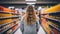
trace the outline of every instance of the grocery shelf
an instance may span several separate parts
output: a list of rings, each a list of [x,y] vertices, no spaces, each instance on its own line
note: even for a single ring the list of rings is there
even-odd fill
[[[20,15],[19,12],[17,12],[16,10],[10,9],[2,6],[0,6],[0,22],[1,22],[0,27],[1,29],[0,29],[0,34],[8,34],[10,31],[13,31],[11,34],[13,34],[14,32],[17,31],[18,28],[20,28],[18,27],[18,22],[20,19],[19,19],[19,16]],[[14,27],[17,27],[17,28],[14,29]],[[14,30],[14,31],[13,30]]]
[[[57,30],[60,31],[60,28],[57,27],[53,25],[48,22],[48,24]]]
[[[8,12],[0,11],[0,13],[7,14],[13,14],[13,12]]]
[[[9,27],[10,28],[3,30],[5,31],[0,32],[0,34],[5,34],[3,33],[9,30],[16,25],[18,24],[14,24],[13,26]]]
[[[16,18],[20,16],[12,16],[12,18]]]
[[[45,26],[41,25],[44,30],[46,33],[47,34],[48,34],[48,31],[47,31]],[[52,32],[50,28],[49,30],[50,32],[54,33],[53,30]]]
[[[41,24],[42,27],[46,34],[48,34],[45,29],[43,25]]]
[[[56,11],[56,12],[45,13],[48,14],[59,13],[60,13],[60,11]]]
[[[49,15],[54,16],[60,17],[60,12],[57,12],[53,13],[49,13]]]
[[[13,34],[21,27],[19,27],[10,34]]]
[[[45,11],[46,15],[48,13],[52,13],[60,11],[60,4],[59,4],[55,6],[53,6],[49,8]]]
[[[18,15],[20,15],[12,12],[8,12],[0,11],[0,13],[7,14]]]
[[[0,27],[7,25],[15,21],[16,21],[18,20],[14,20],[5,24],[0,24]]]
[[[48,20],[53,22],[54,23],[55,23],[60,26],[60,21],[52,18],[47,18]]]
[[[60,21],[58,19],[54,19],[54,18],[48,18],[43,16],[43,15],[42,18],[47,19],[47,22],[49,24],[49,26],[51,26],[52,27],[52,29],[54,28],[55,29],[59,32],[60,32]],[[53,23],[58,26],[55,26],[52,24]],[[51,30],[51,31],[54,34],[55,32],[54,32]],[[48,21],[51,21],[52,23],[48,22]],[[46,27],[45,29],[47,29]],[[44,27],[45,27],[45,26]],[[49,29],[50,30],[50,29]]]
[[[14,15],[18,15],[20,14],[11,13]]]
[[[60,11],[56,11],[58,12],[52,12],[48,14],[56,13],[60,13]]]
[[[51,18],[48,18],[48,19],[60,22],[59,20]]]
[[[19,18],[19,16],[10,16],[8,17],[0,17],[0,20],[6,19],[15,18]]]

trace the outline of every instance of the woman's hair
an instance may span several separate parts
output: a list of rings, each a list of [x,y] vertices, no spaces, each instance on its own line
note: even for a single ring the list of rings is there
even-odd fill
[[[26,10],[26,15],[24,17],[25,22],[30,25],[34,24],[35,23],[37,18],[36,19],[36,14],[32,5],[29,5]]]

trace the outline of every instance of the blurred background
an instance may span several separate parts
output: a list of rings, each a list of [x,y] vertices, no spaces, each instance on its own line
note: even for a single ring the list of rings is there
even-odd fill
[[[0,34],[22,34],[20,30],[20,22],[22,19],[22,18],[24,15],[26,11],[26,7],[30,4],[34,6],[36,14],[39,18],[41,22],[40,24],[40,28],[38,34],[60,34],[60,0],[0,0]],[[39,16],[40,14],[40,18]]]

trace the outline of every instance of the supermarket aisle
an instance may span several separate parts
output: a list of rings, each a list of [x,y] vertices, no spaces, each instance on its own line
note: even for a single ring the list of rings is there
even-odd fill
[[[40,26],[38,34],[46,34],[42,27],[43,26]]]
[[[13,34],[22,34],[20,30],[20,28]]]
[[[38,34],[45,34],[45,32],[42,27],[43,26],[40,26]],[[22,34],[19,28],[14,34]]]

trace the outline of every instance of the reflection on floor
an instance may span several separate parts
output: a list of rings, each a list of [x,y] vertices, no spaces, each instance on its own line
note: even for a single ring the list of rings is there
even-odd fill
[[[20,30],[20,28],[13,34],[22,34]]]
[[[43,26],[40,26],[38,34],[46,34],[42,27]]]

